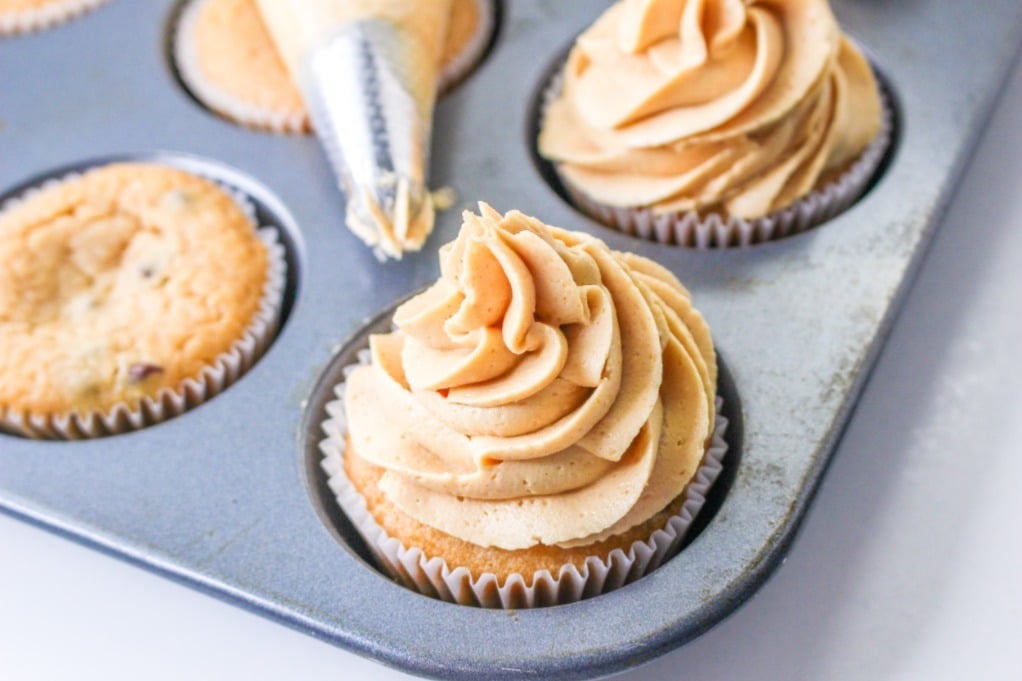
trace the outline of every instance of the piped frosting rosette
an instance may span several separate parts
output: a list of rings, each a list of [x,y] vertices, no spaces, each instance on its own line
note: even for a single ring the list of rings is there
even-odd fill
[[[610,8],[578,38],[546,108],[539,143],[540,154],[554,163],[569,193],[580,207],[614,227],[664,241],[703,246],[723,246],[761,241],[805,229],[841,211],[861,195],[879,164],[889,140],[890,120],[868,61],[841,31],[826,0],[623,0]]]
[[[569,551],[598,545],[645,523],[681,496],[704,459],[715,425],[716,361],[709,330],[684,288],[669,271],[642,257],[612,251],[594,236],[552,228],[515,210],[503,215],[482,203],[480,216],[467,212],[458,238],[440,250],[441,276],[433,286],[396,309],[393,333],[370,337],[370,361],[347,375],[343,406],[346,435],[335,433],[333,440],[346,439],[347,453],[381,470],[377,487],[400,514],[471,545],[518,553],[552,545]],[[527,585],[534,581],[532,574],[518,577]],[[718,441],[717,465],[725,447]],[[387,530],[385,518],[375,518]]]

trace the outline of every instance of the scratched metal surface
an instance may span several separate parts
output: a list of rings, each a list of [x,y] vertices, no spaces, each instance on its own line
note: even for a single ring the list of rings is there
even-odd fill
[[[747,250],[697,252],[645,243],[604,229],[568,208],[530,164],[528,105],[551,61],[606,3],[508,1],[499,40],[484,66],[438,105],[433,182],[453,185],[464,199],[486,199],[500,209],[520,208],[556,225],[595,232],[617,248],[634,250],[666,264],[688,284],[710,322],[741,397],[744,426],[740,461],[722,505],[704,530],[678,557],[638,583],[581,604],[507,613],[452,606],[418,596],[383,579],[342,543],[321,500],[313,446],[322,381],[341,342],[375,314],[436,277],[436,247],[456,234],[459,211],[445,213],[424,252],[381,266],[341,224],[342,204],[325,160],[311,138],[264,135],[234,126],[202,110],[178,87],[166,56],[166,34],[174,3],[117,1],[56,30],[0,42],[0,193],[61,167],[88,165],[101,157],[143,155],[206,170],[248,191],[281,221],[292,252],[291,312],[277,340],[260,362],[227,392],[177,419],[131,434],[77,443],[31,441],[0,434],[0,508],[347,648],[415,673],[447,678],[585,678],[611,674],[676,647],[713,625],[749,596],[779,563],[803,518],[830,455],[1002,81],[1022,33],[1022,7],[1014,0],[966,3],[955,0],[834,0],[842,24],[868,49],[894,88],[902,117],[896,152],[878,185],[850,211],[811,233]]]

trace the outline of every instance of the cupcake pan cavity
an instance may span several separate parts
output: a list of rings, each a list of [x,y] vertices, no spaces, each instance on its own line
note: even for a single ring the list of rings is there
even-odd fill
[[[440,571],[438,560],[429,560],[425,570],[421,569],[428,556],[420,560],[421,551],[410,551],[386,534],[366,512],[364,503],[343,473],[338,474],[341,463],[336,454],[344,451],[343,443],[329,435],[346,433],[338,386],[344,382],[350,369],[368,362],[369,335],[392,330],[391,316],[399,303],[395,303],[345,342],[326,369],[308,404],[303,450],[307,457],[306,470],[317,511],[332,532],[365,562],[390,579],[387,564],[401,566],[394,578],[415,590],[415,584],[424,584],[421,592],[446,601],[504,609],[550,604],[586,598],[613,590],[615,576],[632,582],[656,568],[642,569],[647,553],[642,549],[639,562],[623,556],[614,557],[613,570],[607,571],[605,591],[594,591],[598,579],[582,582],[577,572],[553,580],[548,573],[543,578],[546,589],[527,588],[517,579],[513,583],[495,584],[495,580],[473,580],[461,574],[468,571]],[[689,496],[687,489],[684,511],[671,520],[671,534],[660,533],[655,537],[657,550],[647,565],[654,566],[662,555],[666,561],[694,538],[718,508],[737,469],[741,454],[741,409],[738,395],[725,363],[718,355],[718,373],[717,422],[712,445],[691,484],[696,491]],[[365,538],[382,534],[387,540],[371,547]],[[593,568],[601,574],[605,566],[593,564]],[[571,588],[574,583],[584,583],[586,588]]]
[[[1014,0],[989,0],[981,11],[957,0],[892,3],[833,0],[837,17],[881,67],[900,107],[899,139],[885,171],[868,195],[822,228],[753,248],[706,251],[664,246],[607,230],[568,207],[537,175],[530,163],[528,104],[555,52],[606,8],[603,0],[557,3],[522,0],[506,4],[498,42],[481,66],[437,105],[432,183],[454,187],[464,202],[483,198],[500,210],[521,209],[557,226],[591,231],[613,246],[656,259],[682,277],[707,319],[740,393],[744,432],[727,431],[741,446],[741,464],[725,469],[719,507],[684,551],[648,576],[612,593],[575,604],[507,613],[447,604],[411,592],[371,570],[321,517],[319,461],[310,461],[310,437],[319,438],[318,391],[341,344],[376,314],[436,278],[436,248],[458,233],[459,210],[444,212],[423,251],[383,265],[342,225],[343,203],[314,138],[262,135],[233,125],[201,110],[175,82],[165,43],[174,2],[156,2],[113,2],[56,30],[0,41],[0,160],[0,192],[6,193],[57,167],[87,159],[159,149],[206,166],[286,219],[282,235],[290,260],[284,326],[262,359],[224,394],[157,426],[109,438],[70,442],[35,441],[0,435],[0,508],[338,645],[414,673],[443,678],[592,678],[618,672],[675,648],[709,628],[752,594],[783,558],[809,506],[836,443],[1011,63],[1022,35],[1022,6]]]
[[[108,436],[151,426],[177,416],[215,397],[243,376],[259,359],[272,342],[294,300],[296,275],[290,270],[296,265],[290,244],[294,239],[287,232],[295,229],[285,213],[271,209],[257,196],[270,194],[232,170],[198,158],[164,153],[129,155],[92,160],[54,170],[0,195],[0,213],[32,198],[38,191],[76,180],[88,171],[117,162],[140,162],[178,168],[212,181],[233,198],[268,249],[269,266],[259,308],[241,336],[198,375],[188,378],[176,389],[164,388],[154,395],[142,399],[140,404],[132,408],[123,402],[104,412],[77,412],[67,415],[30,413],[17,416],[0,412],[0,433],[63,440]]]

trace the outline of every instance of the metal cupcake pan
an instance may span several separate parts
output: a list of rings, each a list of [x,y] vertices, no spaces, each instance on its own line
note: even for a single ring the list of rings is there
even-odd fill
[[[530,105],[547,72],[569,41],[607,6],[605,2],[506,2],[496,45],[480,68],[438,104],[433,157],[433,183],[452,185],[466,203],[483,198],[501,210],[519,208],[552,224],[596,233],[613,247],[651,256],[682,277],[707,317],[729,369],[724,391],[738,391],[744,428],[728,432],[738,451],[704,527],[678,556],[635,584],[578,604],[514,612],[470,608],[434,601],[389,582],[346,543],[343,523],[323,500],[318,462],[319,412],[343,343],[382,311],[437,276],[436,248],[457,234],[459,210],[443,213],[424,251],[383,265],[342,225],[343,202],[313,138],[268,135],[236,127],[197,106],[175,79],[166,44],[175,3],[116,1],[56,29],[0,42],[0,195],[7,196],[30,181],[115,158],[147,158],[192,167],[245,191],[280,230],[290,252],[286,318],[277,339],[258,363],[224,393],[179,417],[136,432],[80,442],[35,441],[0,434],[0,508],[348,649],[411,672],[444,678],[592,678],[638,665],[699,635],[748,598],[780,562],[798,530],[834,448],[997,93],[1022,35],[1022,8],[1015,0],[911,2],[833,0],[839,19],[883,70],[901,112],[895,148],[880,179],[856,205],[819,229],[749,249],[698,251],[650,243],[603,228],[566,205],[532,164]]]

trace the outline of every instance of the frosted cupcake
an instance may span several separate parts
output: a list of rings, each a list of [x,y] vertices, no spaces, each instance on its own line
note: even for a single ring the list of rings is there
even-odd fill
[[[384,565],[400,580],[424,593],[465,604],[520,607],[567,602],[602,593],[643,575],[674,553],[718,470],[725,448],[716,412],[716,361],[709,330],[681,284],[669,271],[640,256],[611,251],[603,242],[588,235],[547,226],[514,210],[503,216],[482,203],[480,216],[466,212],[460,236],[440,250],[441,277],[433,286],[396,309],[393,333],[371,336],[365,362],[351,370],[340,390],[344,400],[330,404],[324,462],[343,508]]]
[[[0,209],[0,311],[0,428],[29,436],[77,438],[112,434],[161,421],[213,396],[247,369],[269,342],[276,327],[284,283],[284,254],[271,229],[260,232],[240,202],[214,183],[181,170],[159,165],[124,163],[104,166],[33,189]]]
[[[279,132],[301,133],[310,130],[309,117],[304,103],[264,24],[255,0],[191,0],[183,9],[175,31],[174,54],[180,76],[189,89],[202,103],[228,119],[256,128]],[[442,60],[442,70],[439,88],[445,90],[462,79],[481,57],[492,35],[495,23],[493,0],[453,0]]]
[[[876,79],[866,58],[841,31],[826,0],[706,0],[623,0],[610,8],[578,38],[546,106],[538,143],[540,155],[554,163],[567,191],[579,207],[610,226],[669,243],[716,246],[753,243],[800,231],[831,217],[851,204],[865,190],[888,144],[889,128]]]
[[[108,0],[0,0],[0,36],[28,33],[60,24],[102,4]]]

